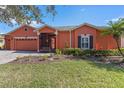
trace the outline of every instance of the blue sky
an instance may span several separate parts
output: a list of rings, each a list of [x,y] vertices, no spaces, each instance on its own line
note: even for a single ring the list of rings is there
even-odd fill
[[[59,26],[74,25],[79,25],[86,22],[89,23],[93,24],[94,25],[98,25],[102,26],[106,25],[106,24],[108,20],[112,20],[114,21],[121,17],[124,17],[124,6],[118,6],[110,5],[112,6],[103,5],[105,6],[99,5],[100,6],[96,5],[97,6],[93,5],[85,6],[87,5],[78,6],[78,5],[76,6],[56,6],[57,15],[54,17],[54,21],[52,15],[48,14],[46,14],[45,9],[44,10],[43,6],[38,6],[41,10],[41,11],[47,16],[42,18],[45,23],[49,25],[55,26]],[[12,27],[8,27],[6,24],[2,24],[1,22],[0,27],[0,33],[6,33],[16,28],[17,26]],[[32,25],[33,26],[38,27],[42,26],[40,25],[35,24],[35,21]]]

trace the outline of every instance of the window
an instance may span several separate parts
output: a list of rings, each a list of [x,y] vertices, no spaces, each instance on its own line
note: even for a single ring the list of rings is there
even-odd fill
[[[90,45],[89,40],[89,36],[81,36],[81,48],[85,49],[89,49],[90,46],[89,43]]]
[[[28,28],[25,28],[24,31],[28,31]]]

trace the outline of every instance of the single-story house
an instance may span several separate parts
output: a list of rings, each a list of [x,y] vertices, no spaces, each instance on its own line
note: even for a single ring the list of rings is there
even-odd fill
[[[86,23],[83,24],[78,26],[58,26],[54,27],[47,25],[42,26],[42,27],[37,29],[37,28],[27,25],[23,25],[20,27],[10,32],[5,35],[5,48],[9,50],[27,50],[42,51],[53,50],[59,48],[59,49],[66,48],[73,48],[90,49],[102,50],[111,49],[115,49],[117,48],[116,43],[112,36],[113,35],[109,35],[105,36],[100,33],[102,33],[102,29],[106,27],[98,26],[96,26]],[[124,40],[122,37],[120,40],[120,46],[123,47],[124,47]]]
[[[4,47],[5,42],[4,38],[4,34],[0,34],[0,49],[3,49]]]

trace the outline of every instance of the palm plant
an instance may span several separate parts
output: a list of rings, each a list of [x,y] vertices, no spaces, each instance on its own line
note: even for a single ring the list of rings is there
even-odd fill
[[[122,18],[121,18],[116,21],[110,21],[108,22],[108,26],[103,33],[106,35],[112,35],[116,42],[117,46],[117,48],[119,52],[121,55],[122,56],[124,57],[124,55],[121,49],[120,50],[120,46],[119,42],[121,38],[121,37],[124,33],[124,19]]]

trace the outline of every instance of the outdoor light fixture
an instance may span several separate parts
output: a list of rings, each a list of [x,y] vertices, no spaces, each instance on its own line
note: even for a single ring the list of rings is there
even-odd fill
[[[55,34],[56,35],[58,35],[58,31],[56,29]]]

